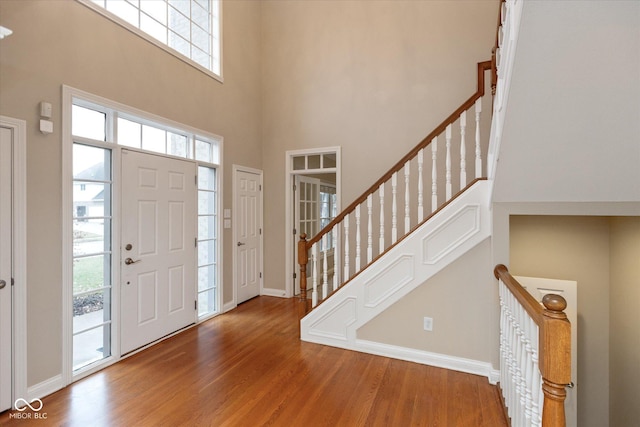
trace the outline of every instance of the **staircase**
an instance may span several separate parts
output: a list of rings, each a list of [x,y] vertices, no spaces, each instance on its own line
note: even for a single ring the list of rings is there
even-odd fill
[[[408,354],[403,350],[398,352],[357,338],[357,330],[490,236],[490,183],[485,177],[491,113],[492,97],[485,89],[485,82],[496,74],[491,73],[492,60],[477,64],[477,90],[419,144],[313,238],[307,241],[303,233],[298,246],[298,255],[301,268],[301,292],[305,315],[301,322],[301,338],[306,341],[425,362],[434,365],[486,376],[495,384],[499,375],[489,363],[432,353]]]
[[[500,315],[500,370],[496,371],[490,363],[390,346],[358,339],[357,330],[492,235],[491,209],[492,189],[497,163],[523,4],[523,0],[502,0],[500,6],[497,35],[491,61],[478,64],[478,90],[410,152],[322,230],[309,240],[301,234],[298,248],[302,310],[300,330],[302,340],[353,350],[403,359],[485,376],[494,384],[498,382],[511,423],[518,426],[566,426],[564,403],[570,379],[570,325],[565,313],[566,301],[559,295],[547,294],[540,305],[514,278],[503,265],[496,266],[494,273],[498,280]],[[492,112],[489,137],[482,127],[483,97]],[[485,95],[485,74],[490,71],[493,98]],[[467,141],[467,134],[474,134],[471,142]],[[468,172],[468,165],[474,165],[472,173]]]

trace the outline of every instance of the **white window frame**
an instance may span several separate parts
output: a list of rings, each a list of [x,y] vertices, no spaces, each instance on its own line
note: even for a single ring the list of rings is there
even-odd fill
[[[120,323],[120,255],[121,209],[120,204],[121,190],[120,173],[121,149],[132,149],[125,145],[115,144],[116,136],[110,134],[110,130],[117,127],[110,120],[116,121],[119,113],[126,117],[134,117],[167,130],[179,130],[193,135],[198,139],[218,145],[217,163],[202,162],[195,159],[195,154],[185,159],[193,162],[198,166],[212,167],[216,169],[217,181],[217,212],[221,212],[223,196],[223,137],[207,132],[88,93],[78,89],[63,85],[62,108],[62,178],[62,278],[63,282],[62,301],[62,326],[63,350],[62,382],[65,386],[121,360],[119,343]],[[112,150],[112,221],[111,230],[112,258],[111,275],[112,279],[111,348],[111,356],[73,372],[73,309],[72,305],[73,285],[73,175],[72,152],[75,142]],[[112,111],[107,116],[107,134],[104,142],[72,136],[72,108],[73,104],[85,106],[102,111]],[[218,311],[210,316],[199,317],[196,312],[195,317],[199,323],[222,312],[222,292],[223,264],[222,259],[223,237],[221,219],[217,218],[217,242],[216,251],[218,255],[217,285],[216,294]],[[145,152],[184,160],[185,158],[151,151],[139,150]]]
[[[217,0],[217,15],[219,32],[216,38],[213,34],[212,43],[218,42],[218,50],[219,54],[217,59],[218,63],[219,73],[205,67],[155,38],[139,28],[135,26],[90,0],[75,0],[78,2],[103,16],[140,37],[179,59],[189,65],[208,75],[216,80],[223,82],[223,42],[222,37],[223,33],[222,4],[222,0]]]

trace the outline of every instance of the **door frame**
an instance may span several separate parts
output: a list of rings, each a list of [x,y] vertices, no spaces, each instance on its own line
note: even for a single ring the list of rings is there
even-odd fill
[[[259,222],[261,230],[259,248],[260,252],[259,267],[260,272],[264,272],[264,268],[263,262],[264,258],[264,212],[263,171],[259,169],[233,164],[232,167],[232,187],[233,209],[232,213],[225,208],[223,218],[223,229],[232,228],[232,245],[238,241],[238,228],[234,225],[237,223],[238,207],[238,172],[243,172],[259,175],[260,194],[259,201]],[[223,312],[226,312],[237,307],[238,281],[237,273],[238,257],[236,247],[232,246],[233,250],[233,290],[232,301],[224,305]],[[259,295],[264,295],[264,283],[265,275],[264,274],[259,279],[260,283],[259,288]],[[230,225],[229,221],[234,221]]]
[[[27,291],[27,232],[26,189],[27,185],[26,174],[26,121],[0,115],[0,125],[12,130],[13,135],[12,142],[12,241],[13,287],[12,364],[13,380],[11,385],[12,389],[12,403],[18,398],[31,399],[27,395]]]
[[[309,149],[291,150],[285,152],[285,226],[284,230],[285,236],[285,297],[289,298],[294,296],[294,274],[299,275],[299,270],[291,263],[297,250],[297,245],[294,245],[291,235],[294,228],[293,207],[294,200],[293,187],[295,180],[295,175],[306,175],[315,173],[319,174],[324,173],[335,173],[336,177],[336,198],[337,212],[341,211],[341,146],[332,146]],[[335,168],[308,169],[294,169],[294,157],[303,156],[323,155],[324,154],[336,154]]]

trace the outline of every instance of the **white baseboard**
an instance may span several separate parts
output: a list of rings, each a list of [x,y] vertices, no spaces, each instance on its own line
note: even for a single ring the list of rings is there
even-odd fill
[[[222,312],[223,313],[225,313],[234,309],[238,306],[237,305],[234,300],[223,305]]]
[[[266,288],[262,288],[261,293],[261,295],[267,296],[280,297],[285,298],[286,296],[286,291],[282,289]]]
[[[387,357],[453,370],[487,377],[489,382],[495,385],[499,380],[499,370],[495,370],[491,363],[436,353],[364,340],[356,340],[355,350]]]
[[[64,384],[61,373],[35,385],[27,388],[27,400],[30,401],[34,399],[40,399],[57,391],[64,388]]]

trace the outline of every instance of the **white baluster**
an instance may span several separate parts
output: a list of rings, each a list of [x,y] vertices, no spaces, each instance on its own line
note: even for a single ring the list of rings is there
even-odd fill
[[[409,233],[410,229],[410,182],[409,184],[410,178],[410,163],[409,161],[405,163],[404,171],[405,187],[405,218],[404,225],[405,235]]]
[[[461,134],[460,155],[460,191],[465,187],[467,182],[466,173],[466,143],[465,139],[466,135],[466,111],[463,111],[460,117],[460,130]]]
[[[343,281],[347,281],[350,277],[349,258],[349,217],[347,214],[344,218],[344,272]]]
[[[355,260],[355,271],[356,273],[360,271],[361,263],[361,243],[360,220],[360,205],[357,205],[355,209],[356,229],[356,237]]]
[[[392,229],[391,244],[395,244],[397,240],[397,172],[394,172],[392,176]]]
[[[481,144],[480,123],[480,119],[482,107],[482,100],[481,98],[476,101],[475,106],[475,120],[476,124],[475,135],[475,177],[478,178],[482,177],[482,163]]]
[[[437,185],[437,149],[438,141],[437,136],[431,141],[432,159],[432,213],[438,208]]]
[[[327,298],[328,294],[328,265],[327,254],[328,250],[327,245],[327,232],[322,237],[322,248],[324,249],[322,252],[323,266],[322,298],[323,300]]]
[[[384,223],[385,225],[384,204],[384,183],[380,185],[379,190],[380,212],[380,224],[379,247],[379,255],[383,252],[385,248],[385,230]]]
[[[424,149],[420,149],[418,153],[418,225],[422,222],[424,218],[423,197],[423,155]]]
[[[338,224],[335,224],[332,230],[332,234],[333,254],[333,291],[337,290],[338,286],[338,279],[339,274],[338,261],[338,251],[337,249],[338,245],[337,241],[338,235],[337,237],[338,231]]]
[[[318,272],[317,263],[317,243],[312,246],[312,262],[313,270],[312,293],[312,307],[316,306],[318,302],[317,281]]]
[[[372,243],[373,238],[372,233],[373,224],[372,223],[372,212],[373,194],[369,194],[367,198],[368,219],[367,234],[367,264],[372,263],[372,256],[373,252]]]
[[[452,191],[451,176],[452,178],[451,169],[451,141],[452,129],[450,124],[446,128],[446,161],[445,165],[446,169],[446,201],[450,200],[452,196]]]

